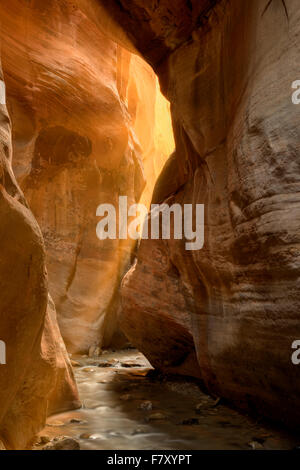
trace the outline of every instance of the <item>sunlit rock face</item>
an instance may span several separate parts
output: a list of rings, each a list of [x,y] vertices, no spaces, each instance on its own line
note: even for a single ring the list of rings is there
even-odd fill
[[[35,219],[26,202],[13,174],[11,166],[12,151],[11,140],[11,125],[5,103],[5,94],[1,92],[0,117],[0,215],[1,223],[0,238],[1,242],[0,273],[1,294],[0,299],[0,329],[1,341],[5,343],[5,364],[0,364],[0,440],[7,449],[24,449],[33,437],[43,426],[48,413],[74,408],[80,405],[70,363],[57,325],[55,308],[48,294],[44,246],[41,232]],[[0,85],[3,89],[3,75],[0,71]]]
[[[181,241],[155,242],[155,251],[164,255],[164,265],[172,265],[177,269],[161,269],[160,287],[164,304],[160,307],[155,298],[158,291],[157,268],[158,260],[153,255],[154,241],[142,241],[137,263],[124,280],[122,324],[130,339],[143,351],[144,324],[149,325],[149,336],[153,331],[152,346],[148,341],[145,351],[149,360],[165,369],[159,354],[166,354],[169,366],[168,343],[171,350],[181,330],[174,327],[179,310],[184,321],[182,304],[173,305],[176,286],[180,281],[187,312],[190,312],[192,331],[202,378],[210,391],[290,425],[299,423],[299,399],[300,379],[299,370],[291,361],[291,343],[300,336],[299,309],[299,234],[300,222],[299,199],[299,133],[300,107],[291,103],[291,83],[299,77],[297,41],[299,36],[300,9],[298,0],[264,2],[260,0],[206,2],[198,1],[122,1],[101,4],[125,30],[125,34],[159,73],[164,90],[171,103],[175,131],[176,155],[168,164],[157,184],[155,192],[156,202],[162,202],[174,193],[173,201],[205,204],[205,242],[203,250],[187,253]],[[169,329],[165,316],[175,317]],[[202,15],[200,10],[210,4],[212,8]],[[168,14],[161,14],[168,3]],[[177,354],[175,364],[180,373]],[[166,313],[168,303],[171,310]],[[156,327],[161,322],[161,329]]]
[[[143,194],[143,202],[149,203],[155,181],[166,159],[174,146],[168,103],[160,93],[156,76],[148,65],[119,46],[102,33],[97,22],[85,13],[88,2],[44,1],[4,0],[0,7],[3,24],[3,66],[7,82],[8,104],[13,126],[14,170],[30,207],[37,219],[45,240],[49,278],[49,288],[57,310],[60,328],[69,352],[87,352],[97,346],[104,347],[121,344],[117,324],[120,279],[130,265],[133,242],[114,240],[100,241],[96,235],[97,218],[96,209],[101,203],[118,205],[118,196],[128,196],[128,204],[138,203]],[[164,114],[165,133],[155,128],[156,113]]]
[[[148,207],[151,201],[154,185],[166,162],[175,147],[173,131],[172,127],[169,102],[165,99],[161,93],[159,83],[153,71],[146,62],[136,55],[131,55],[129,78],[127,90],[128,109],[131,117],[134,130],[141,148],[141,155],[146,183],[140,202]]]

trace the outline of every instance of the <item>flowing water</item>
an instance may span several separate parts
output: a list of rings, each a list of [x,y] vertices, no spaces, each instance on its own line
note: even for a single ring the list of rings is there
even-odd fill
[[[43,438],[55,440],[63,436],[67,436],[78,440],[81,449],[100,450],[185,450],[204,449],[208,450],[221,449],[292,449],[298,444],[295,440],[282,431],[272,429],[261,425],[248,417],[229,408],[201,391],[195,382],[181,379],[164,379],[155,376],[146,358],[135,349],[117,352],[106,352],[97,358],[77,357],[72,359],[78,362],[75,372],[83,408],[50,417],[45,428],[40,434]],[[42,449],[42,444],[36,445],[35,449]]]

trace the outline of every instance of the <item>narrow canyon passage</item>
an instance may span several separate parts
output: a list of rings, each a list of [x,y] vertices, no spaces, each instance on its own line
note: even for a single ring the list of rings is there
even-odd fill
[[[186,378],[158,376],[144,356],[135,349],[119,351],[106,351],[99,357],[72,356],[79,392],[83,407],[79,410],[64,413],[50,417],[45,428],[39,433],[34,446],[34,450],[61,449],[110,450],[239,450],[285,450],[294,449],[299,443],[295,437],[239,413],[224,405],[221,401],[202,392],[197,382]]]
[[[300,332],[300,109],[298,97],[300,5],[298,0],[26,0],[0,0],[0,360],[0,450],[36,449],[292,449],[300,445]],[[144,205],[149,236],[141,237],[141,220],[135,222],[139,203]]]

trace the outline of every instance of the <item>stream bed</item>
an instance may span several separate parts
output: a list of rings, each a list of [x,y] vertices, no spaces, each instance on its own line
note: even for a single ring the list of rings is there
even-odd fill
[[[299,443],[295,436],[291,436],[283,431],[266,426],[222,404],[222,402],[203,393],[196,382],[192,380],[157,377],[145,357],[135,349],[121,351],[108,351],[94,358],[80,356],[72,357],[75,373],[83,408],[50,417],[43,431],[39,435],[34,447],[37,450],[57,448],[58,442],[67,442],[67,449],[75,443],[77,448],[91,450],[227,450],[294,449]]]

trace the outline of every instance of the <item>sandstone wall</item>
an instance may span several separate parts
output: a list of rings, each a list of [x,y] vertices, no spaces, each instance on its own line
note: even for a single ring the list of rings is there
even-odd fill
[[[44,245],[41,232],[35,219],[29,208],[12,172],[11,162],[12,156],[11,133],[11,123],[7,111],[3,94],[1,98],[0,111],[0,216],[1,223],[0,236],[1,245],[0,272],[1,297],[0,302],[0,329],[1,339],[6,345],[6,364],[0,365],[0,440],[7,449],[24,449],[35,434],[44,424],[46,415],[53,412],[80,406],[72,371],[66,351],[57,326],[55,309],[48,295]],[[1,85],[3,85],[2,69],[0,75]]]
[[[96,236],[96,209],[100,203],[113,203],[117,208],[119,195],[127,195],[129,205],[139,201],[144,190],[143,202],[149,203],[156,177],[174,145],[168,104],[159,91],[156,76],[148,65],[119,46],[101,32],[96,21],[85,13],[88,2],[83,0],[75,2],[53,0],[28,2],[24,0],[3,0],[0,7],[3,24],[2,60],[7,83],[8,103],[13,126],[14,170],[30,206],[42,230],[46,247],[49,288],[57,310],[60,328],[69,352],[87,352],[97,346],[103,347],[120,344],[117,323],[120,279],[130,264],[131,252],[134,246],[132,241],[100,241]],[[164,136],[155,128],[156,113],[163,113],[166,123]]]
[[[120,40],[130,40],[159,73],[163,89],[171,103],[177,152],[168,163],[155,189],[156,202],[163,202],[170,194],[177,203],[205,203],[205,244],[203,250],[187,253],[182,241],[142,241],[137,264],[124,279],[122,325],[129,338],[147,355],[148,359],[163,370],[174,366],[185,374],[186,342],[180,354],[182,326],[189,312],[191,328],[187,324],[184,331],[190,331],[194,340],[202,379],[211,392],[288,424],[299,424],[299,370],[291,362],[291,343],[300,336],[299,309],[299,140],[299,108],[291,103],[291,83],[298,78],[298,47],[300,9],[298,0],[267,2],[259,0],[198,1],[146,2],[122,0],[101,5],[126,30],[123,36],[116,32]],[[144,324],[148,325],[152,341],[145,343]],[[155,298],[159,288],[164,303],[159,304]],[[181,284],[180,303],[173,304]],[[172,361],[174,342],[179,350]],[[164,269],[157,268],[163,260]],[[167,364],[161,359],[167,354]]]

